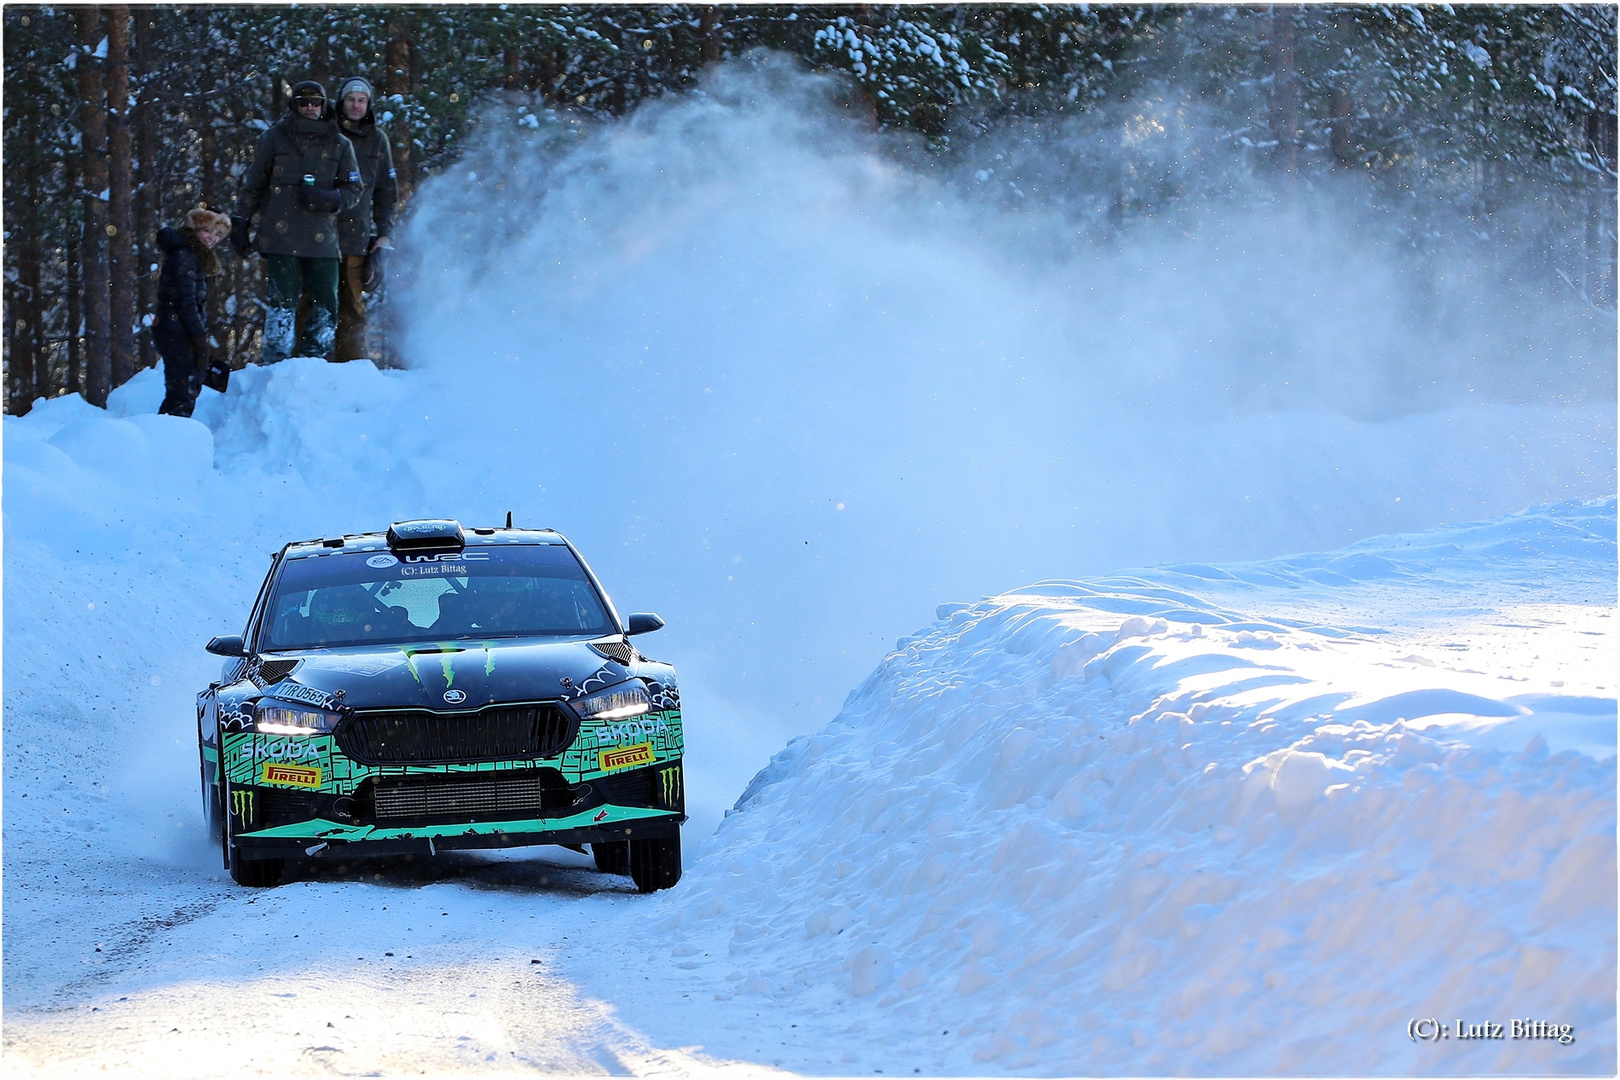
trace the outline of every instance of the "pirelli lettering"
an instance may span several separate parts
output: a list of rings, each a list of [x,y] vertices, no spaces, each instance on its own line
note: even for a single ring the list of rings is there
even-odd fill
[[[603,773],[650,765],[656,760],[651,743],[640,743],[631,746],[600,750],[599,755],[599,768]]]
[[[262,783],[269,785],[287,786],[308,789],[320,789],[323,771],[317,767],[304,767],[266,762],[262,768],[260,776]]]

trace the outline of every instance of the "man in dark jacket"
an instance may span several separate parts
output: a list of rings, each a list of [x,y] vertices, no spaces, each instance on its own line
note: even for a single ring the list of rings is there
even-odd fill
[[[258,250],[266,256],[267,303],[262,360],[271,364],[296,354],[327,356],[333,347],[337,315],[340,250],[337,216],[354,208],[361,196],[359,170],[351,143],[339,131],[322,86],[312,80],[295,85],[287,115],[264,132],[243,183],[233,224],[239,236],[238,251],[246,254],[246,232],[255,214],[262,214],[256,240]],[[303,339],[294,343],[299,294],[307,296],[311,312]]]
[[[338,126],[352,144],[359,167],[362,195],[355,208],[340,215],[339,230],[341,256],[335,361],[368,357],[366,295],[380,283],[382,252],[388,248],[397,198],[397,187],[388,135],[377,127],[372,108],[373,88],[365,78],[356,76],[341,82],[338,97]]]

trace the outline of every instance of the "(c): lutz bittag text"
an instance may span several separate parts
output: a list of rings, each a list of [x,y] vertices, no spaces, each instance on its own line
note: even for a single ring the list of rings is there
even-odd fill
[[[1515,1019],[1506,1023],[1492,1022],[1469,1023],[1459,1019],[1444,1023],[1433,1018],[1409,1019],[1407,1030],[1411,1041],[1423,1041],[1497,1039],[1550,1039],[1567,1046],[1575,1041],[1573,1025],[1557,1024],[1539,1020]]]

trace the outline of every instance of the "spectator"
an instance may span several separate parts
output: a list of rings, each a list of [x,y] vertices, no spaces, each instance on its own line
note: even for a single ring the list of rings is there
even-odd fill
[[[370,356],[367,343],[367,315],[365,294],[374,291],[381,279],[382,252],[387,249],[398,195],[389,139],[377,126],[372,108],[373,88],[365,78],[357,76],[345,80],[340,86],[338,105],[340,129],[352,144],[358,164],[362,194],[356,206],[339,217],[339,236],[342,259],[340,275],[335,359],[340,362]]]
[[[189,417],[192,413],[210,356],[206,309],[209,290],[208,278],[219,275],[220,264],[214,248],[232,232],[231,218],[200,207],[189,211],[180,227],[163,227],[156,238],[163,254],[157,298],[157,310],[152,336],[163,361],[166,391],[159,413]]]
[[[243,183],[233,223],[238,231],[237,250],[245,256],[249,245],[247,233],[255,214],[262,214],[256,238],[257,249],[266,257],[267,294],[262,359],[271,364],[294,354],[327,357],[333,346],[337,319],[340,252],[337,216],[353,209],[361,197],[360,176],[352,145],[340,132],[320,83],[306,80],[294,87],[287,114],[263,134]],[[309,300],[310,315],[301,340],[295,341],[300,295]]]

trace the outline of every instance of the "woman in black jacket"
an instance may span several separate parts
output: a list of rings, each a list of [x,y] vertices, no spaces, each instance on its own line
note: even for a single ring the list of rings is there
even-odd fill
[[[159,413],[190,417],[209,361],[206,313],[208,278],[220,274],[220,264],[214,249],[232,231],[229,217],[199,207],[188,212],[184,223],[177,228],[167,226],[159,231],[157,241],[164,254],[159,285],[153,341],[163,359],[166,391]]]

